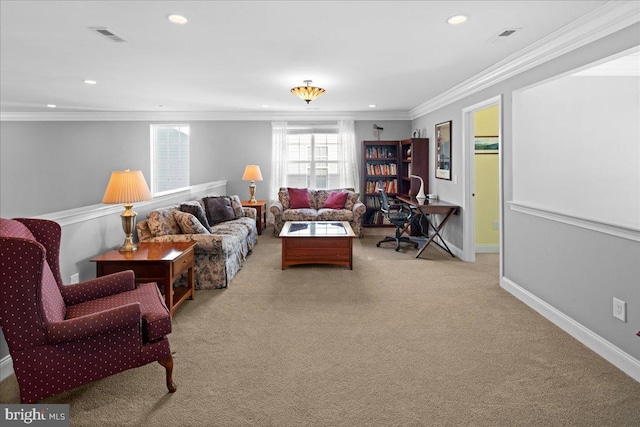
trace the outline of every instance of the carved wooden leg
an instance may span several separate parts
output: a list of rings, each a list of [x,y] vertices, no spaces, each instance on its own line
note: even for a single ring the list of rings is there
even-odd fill
[[[158,363],[163,366],[166,370],[166,384],[168,389],[170,393],[174,393],[177,389],[177,388],[172,378],[173,364],[173,359],[171,355],[164,358],[159,360]]]

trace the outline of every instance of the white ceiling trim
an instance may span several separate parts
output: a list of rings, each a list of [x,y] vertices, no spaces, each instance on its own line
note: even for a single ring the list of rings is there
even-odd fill
[[[432,99],[409,111],[410,119],[415,119],[466,97],[569,52],[622,29],[640,21],[640,14],[637,1],[626,1],[622,2],[612,1],[594,10],[588,14],[558,30],[537,42],[497,63],[493,66],[453,87]]]
[[[124,111],[94,112],[66,112],[62,111],[40,112],[0,112],[0,121],[177,121],[201,120],[206,121],[235,121],[306,120],[338,120],[343,119],[366,120],[411,120],[429,113],[555,58],[640,21],[640,14],[637,1],[611,1],[526,48],[510,56],[426,102],[408,111],[321,112],[317,111],[283,112],[256,111],[218,112],[146,112]]]
[[[159,121],[163,122],[170,121],[276,121],[299,120],[392,120],[410,120],[409,112],[395,111],[387,112],[383,111],[377,112],[308,112],[303,112],[50,112],[12,112],[0,113],[0,121]]]

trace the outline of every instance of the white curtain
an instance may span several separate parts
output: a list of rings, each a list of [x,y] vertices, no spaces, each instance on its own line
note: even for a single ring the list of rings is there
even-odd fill
[[[287,187],[286,177],[287,179],[286,168],[286,158],[287,122],[272,122],[272,165],[271,182],[270,191],[271,189],[270,200],[274,201],[278,200],[278,192],[280,187]]]
[[[339,165],[340,188],[349,187],[353,188],[360,193],[359,187],[360,183],[359,172],[360,167],[355,138],[354,120],[342,120],[338,122],[339,131],[338,136],[338,148],[341,161]]]

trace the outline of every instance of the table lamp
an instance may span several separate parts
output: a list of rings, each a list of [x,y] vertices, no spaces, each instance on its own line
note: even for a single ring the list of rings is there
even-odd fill
[[[121,215],[122,226],[126,236],[124,243],[118,250],[125,252],[132,252],[138,249],[138,245],[133,243],[132,236],[135,225],[136,213],[132,209],[133,203],[153,199],[144,177],[141,171],[130,171],[127,169],[124,171],[113,171],[103,198],[102,203],[109,204],[124,204],[125,211]]]
[[[262,181],[263,179],[259,165],[247,165],[242,176],[242,180],[251,181],[250,187],[250,197],[249,204],[256,204],[257,202],[255,198],[255,187],[256,189],[255,181]]]

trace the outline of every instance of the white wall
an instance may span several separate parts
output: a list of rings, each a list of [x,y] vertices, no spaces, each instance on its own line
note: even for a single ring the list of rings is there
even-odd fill
[[[513,200],[578,217],[640,229],[640,77],[600,76],[567,76],[515,92],[513,102]]]

